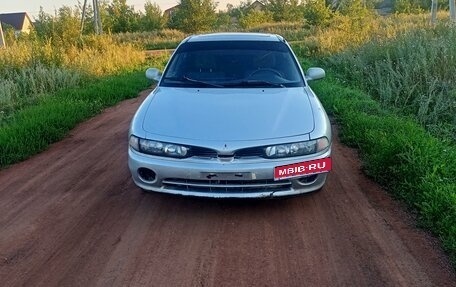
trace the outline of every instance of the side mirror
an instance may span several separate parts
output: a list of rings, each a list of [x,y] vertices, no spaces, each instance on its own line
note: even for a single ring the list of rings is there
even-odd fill
[[[321,79],[325,77],[325,71],[321,68],[315,67],[311,67],[313,68],[309,68],[306,73],[306,80],[308,81]]]
[[[146,78],[150,80],[157,81],[157,82],[160,81],[162,75],[161,71],[156,68],[148,68],[146,71]]]

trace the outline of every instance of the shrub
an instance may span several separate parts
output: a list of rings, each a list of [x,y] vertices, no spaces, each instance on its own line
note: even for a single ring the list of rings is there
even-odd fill
[[[311,0],[304,6],[303,11],[304,17],[307,23],[310,25],[322,27],[326,27],[329,25],[334,13],[333,12],[330,7],[326,5],[326,0]]]
[[[273,21],[272,15],[271,13],[267,11],[263,11],[251,10],[246,14],[241,16],[239,20],[239,23],[242,28],[246,29],[255,27],[265,23],[268,23]]]

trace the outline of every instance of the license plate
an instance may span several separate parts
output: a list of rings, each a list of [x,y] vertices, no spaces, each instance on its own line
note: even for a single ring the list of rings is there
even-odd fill
[[[251,180],[256,178],[256,176],[254,173],[246,172],[238,172],[234,173],[226,172],[201,172],[200,175],[201,179],[216,180]]]
[[[309,175],[328,172],[331,170],[332,164],[331,158],[326,158],[315,160],[297,163],[288,165],[280,166],[274,168],[274,180],[278,180],[297,177],[305,175]]]

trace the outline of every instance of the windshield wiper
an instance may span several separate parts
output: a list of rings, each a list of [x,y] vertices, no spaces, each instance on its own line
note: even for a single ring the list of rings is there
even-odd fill
[[[262,86],[276,87],[285,88],[285,86],[283,84],[279,83],[275,83],[267,81],[261,80],[243,80],[241,81],[224,83],[223,86],[227,86],[234,87],[238,86],[241,87],[264,87]]]
[[[166,77],[162,79],[166,81],[171,81],[181,83],[189,83],[193,85],[198,86],[202,85],[204,86],[221,88],[224,86],[208,82],[198,80],[190,78],[186,76],[182,76],[184,77]]]
[[[221,85],[216,84],[208,82],[198,80],[190,78],[186,76],[183,76],[182,79],[188,82],[196,84],[199,84],[212,87],[223,88],[223,86]]]

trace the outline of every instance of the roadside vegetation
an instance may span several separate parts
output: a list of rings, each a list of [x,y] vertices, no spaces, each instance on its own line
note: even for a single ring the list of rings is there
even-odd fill
[[[334,114],[340,126],[341,138],[347,144],[360,150],[364,172],[382,185],[396,197],[404,201],[414,211],[421,226],[430,230],[440,238],[453,263],[456,267],[456,95],[455,77],[456,67],[455,55],[456,37],[453,26],[442,19],[448,19],[448,14],[441,12],[439,25],[429,25],[429,14],[407,15],[394,15],[385,19],[368,16],[343,25],[356,26],[360,33],[343,36],[343,30],[331,28],[334,23],[293,47],[300,53],[301,58],[325,67],[330,77],[312,85],[330,113]]]
[[[143,52],[134,48],[131,44],[118,45],[109,37],[96,37],[92,36],[87,38],[83,42],[65,46],[59,45],[51,41],[45,41],[37,39],[24,39],[13,42],[7,49],[0,49],[0,86],[0,126],[1,126],[13,115],[15,111],[23,107],[34,103],[44,95],[51,94],[65,88],[81,86],[90,83],[99,77],[137,68],[144,60]]]
[[[387,107],[416,118],[420,124],[433,134],[441,138],[446,138],[456,143],[456,32],[452,26],[440,25],[440,26],[411,31],[401,34],[391,41],[376,39],[357,49],[351,49],[330,58],[329,62],[344,79],[352,85],[360,87],[381,103],[383,107]]]
[[[48,145],[61,139],[78,123],[98,113],[104,108],[115,104],[122,100],[138,96],[138,92],[148,86],[142,70],[135,72],[125,72],[115,75],[104,77],[87,85],[63,89],[55,93],[43,96],[35,103],[16,112],[6,125],[0,127],[0,167],[4,167],[25,159],[45,149]]]
[[[340,126],[340,136],[343,142],[360,150],[364,171],[382,185],[396,197],[406,202],[409,207],[416,212],[419,223],[422,227],[429,229],[441,239],[445,249],[449,254],[454,264],[456,264],[456,145],[440,140],[432,136],[413,118],[399,115],[385,108],[366,93],[356,88],[347,87],[345,83],[330,77],[322,81],[313,83],[312,87],[320,97],[327,110],[334,115]]]
[[[113,34],[113,39],[119,43],[125,43],[132,44],[136,47],[146,50],[157,50],[172,49],[176,48],[179,43],[186,37],[185,33],[181,31],[172,29],[164,29],[162,30],[149,31],[137,32],[129,32]]]
[[[217,13],[213,0],[181,0],[184,8],[167,18],[157,5],[148,1],[143,12],[137,12],[123,0],[103,1],[101,9],[106,35],[95,37],[93,27],[86,25],[80,37],[80,7],[62,7],[54,17],[41,11],[35,33],[17,38],[6,28],[8,47],[0,51],[0,168],[24,159],[44,149],[49,144],[60,139],[79,122],[124,99],[136,96],[137,92],[148,85],[143,76],[145,66],[163,67],[169,54],[145,56],[143,50],[174,49],[184,37],[197,32],[226,31],[243,31],[277,33],[287,38],[305,68],[311,63],[324,67],[329,75],[327,79],[312,84],[330,113],[334,114],[341,127],[341,137],[344,142],[360,150],[365,172],[388,189],[393,195],[407,203],[416,214],[420,225],[430,230],[439,237],[456,265],[456,33],[453,26],[446,22],[448,12],[438,13],[439,25],[430,26],[427,2],[407,0],[393,1],[392,14],[386,17],[379,16],[373,9],[381,5],[380,1],[348,1],[334,7],[321,0],[301,1],[264,0],[261,10],[252,8],[252,1],[243,2],[238,6],[228,5],[226,11]],[[449,3],[439,0],[439,10]],[[89,8],[87,23],[94,16]]]

